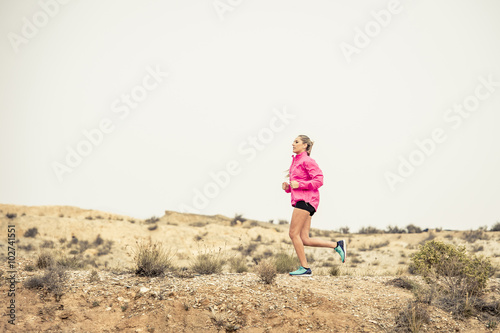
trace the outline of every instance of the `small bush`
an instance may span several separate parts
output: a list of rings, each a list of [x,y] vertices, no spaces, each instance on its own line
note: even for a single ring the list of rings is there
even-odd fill
[[[329,275],[334,276],[340,276],[340,274],[341,276],[340,269],[339,265],[333,265],[329,270],[329,272],[328,270]]]
[[[93,217],[92,216],[88,216],[84,218],[88,220],[93,220]]]
[[[386,229],[386,233],[395,234],[399,234],[406,233],[406,230],[402,228],[400,228],[396,226],[388,226]]]
[[[18,245],[18,249],[27,251],[31,251],[35,250],[35,247],[31,244],[27,244],[29,245]]]
[[[387,282],[387,284],[391,285],[408,290],[413,291],[411,290],[416,290],[418,287],[418,285],[414,282],[408,279],[403,277],[404,278],[396,278]]]
[[[38,233],[38,229],[35,227],[29,229],[24,233],[24,237],[28,237],[32,238],[36,237],[36,236]]]
[[[34,276],[29,278],[24,282],[24,286],[29,289],[45,289],[50,292],[53,293],[58,301],[63,294],[66,277],[66,271],[60,267],[54,266],[50,266],[43,275]]]
[[[197,255],[192,261],[191,265],[191,269],[195,272],[199,274],[217,274],[222,272],[222,269],[225,262],[224,258],[222,256],[222,250],[220,247],[218,251],[206,251]]]
[[[15,213],[7,213],[6,216],[8,219],[13,219],[17,217],[17,214]]]
[[[94,246],[96,247],[104,243],[104,241],[101,237],[99,233],[93,243]]]
[[[396,326],[401,329],[405,331],[415,333],[420,332],[424,325],[430,323],[430,317],[425,306],[420,303],[411,301],[407,304],[407,308],[400,312],[396,319]]]
[[[36,267],[40,269],[45,269],[54,265],[55,263],[56,262],[54,257],[53,254],[52,254],[48,252],[41,252],[37,258]]]
[[[278,273],[288,273],[295,270],[299,265],[299,263],[298,258],[293,255],[290,255],[284,252],[280,252],[276,255],[275,259],[275,263],[276,269]]]
[[[408,233],[422,233],[422,229],[419,227],[412,224],[411,224],[406,227]]]
[[[236,248],[235,249],[241,252],[243,256],[251,256],[256,250],[259,244],[257,243],[249,243],[246,247],[242,245],[240,245]]]
[[[359,251],[369,251],[383,247],[387,246],[391,243],[388,241],[384,241],[386,242],[374,243],[369,245],[368,247],[365,245],[364,244],[359,247]]]
[[[89,275],[89,282],[96,282],[100,281],[99,275],[97,271],[96,270],[92,270],[90,274]]]
[[[474,230],[464,231],[463,235],[463,239],[470,243],[474,243],[478,240],[488,240],[489,236],[486,234],[485,229],[481,228],[477,230]]]
[[[104,243],[97,248],[97,256],[107,255],[107,254],[111,252],[112,244],[113,246],[113,241],[109,240],[106,240]]]
[[[150,226],[149,225],[148,230],[153,231],[157,229],[159,227],[157,226],[159,225],[155,224]]]
[[[453,245],[435,241],[429,241],[422,246],[412,257],[413,266],[416,272],[424,277],[427,283],[434,283],[443,284],[451,294],[460,297],[479,294],[485,288],[492,269],[491,261],[487,258],[477,257],[474,255],[468,255],[465,251],[465,247],[456,247]]]
[[[49,240],[44,240],[44,242],[39,246],[42,248],[54,248],[55,245],[53,241]]]
[[[261,260],[257,266],[256,265],[255,270],[257,274],[264,283],[268,284],[272,284],[277,274],[276,265],[274,261],[272,259],[268,258],[268,259]]]
[[[369,227],[363,227],[359,230],[359,234],[376,234],[383,233],[385,232],[381,230],[371,226],[367,226]]]
[[[150,218],[145,220],[145,223],[148,224],[152,224],[157,222],[161,219],[157,218],[159,217],[153,216]]]
[[[281,219],[277,222],[279,222],[279,225],[284,225],[289,224],[289,221],[287,220]]]
[[[491,227],[490,231],[495,232],[496,230],[496,232],[500,231],[500,222],[497,222],[496,224]]]
[[[171,263],[172,255],[169,250],[166,250],[161,243],[153,243],[137,242],[134,252],[135,274],[142,276],[146,276],[150,277],[157,276],[163,276],[166,270],[172,266]]]
[[[239,273],[243,273],[248,271],[248,268],[245,262],[245,258],[240,256],[241,257],[234,257],[229,260],[230,267],[232,272]]]
[[[349,234],[350,232],[349,230],[351,229],[347,226],[344,227],[340,227],[338,231],[339,233],[344,234]]]
[[[76,254],[71,256],[65,255],[64,254],[57,258],[56,262],[57,266],[58,266],[69,269],[81,269],[86,268],[87,264],[83,259],[81,255],[76,255]]]
[[[235,217],[231,220],[230,225],[233,226],[237,224],[239,220],[240,223],[244,223],[247,219],[242,216],[242,214],[235,214]]]

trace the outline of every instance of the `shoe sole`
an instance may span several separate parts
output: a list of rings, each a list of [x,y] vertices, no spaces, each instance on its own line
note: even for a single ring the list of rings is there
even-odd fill
[[[314,274],[310,273],[312,274],[307,274],[295,275],[289,274],[289,276],[300,277],[310,277]]]
[[[342,263],[345,263],[347,256],[347,250],[346,241],[343,239],[340,241],[343,242],[344,246],[343,248],[344,254],[344,261],[343,259]]]

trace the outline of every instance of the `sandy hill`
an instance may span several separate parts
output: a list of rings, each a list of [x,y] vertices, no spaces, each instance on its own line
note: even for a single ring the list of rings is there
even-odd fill
[[[346,332],[390,332],[397,329],[397,317],[414,297],[412,292],[397,285],[402,277],[423,284],[419,277],[408,274],[410,257],[424,241],[434,239],[466,246],[469,252],[488,256],[496,266],[500,265],[500,232],[489,232],[473,242],[460,231],[433,231],[414,234],[341,234],[323,230],[311,230],[312,236],[334,239],[346,238],[349,245],[349,261],[340,266],[338,255],[329,249],[306,248],[315,277],[295,280],[285,274],[279,274],[273,284],[265,285],[252,270],[258,261],[282,252],[292,254],[293,249],[288,237],[288,226],[256,221],[237,221],[221,215],[210,216],[166,211],[164,216],[144,220],[98,211],[65,206],[48,206],[32,207],[0,204],[0,224],[6,235],[0,239],[3,259],[0,274],[8,279],[7,250],[7,225],[15,225],[16,242],[16,326],[9,325],[5,317],[0,327],[19,332],[43,331],[64,332],[216,332],[220,331],[271,332],[339,331]],[[56,256],[63,255],[85,263],[86,267],[66,271],[63,294],[60,298],[44,290],[27,289],[23,282],[44,272],[33,268],[41,252]],[[133,272],[135,243],[145,240],[161,243],[171,251],[176,272],[169,272],[166,276],[152,278],[136,276]],[[479,316],[460,320],[437,307],[429,305],[430,321],[420,330],[428,332],[468,332],[489,331],[493,321]],[[241,257],[249,272],[233,273],[227,263],[221,274],[203,275],[188,273],[192,260],[200,253],[221,253],[227,259]],[[488,293],[499,298],[499,274],[490,279]],[[2,294],[8,295],[9,282],[1,284]],[[333,276],[328,273],[334,267],[339,267],[339,276]]]

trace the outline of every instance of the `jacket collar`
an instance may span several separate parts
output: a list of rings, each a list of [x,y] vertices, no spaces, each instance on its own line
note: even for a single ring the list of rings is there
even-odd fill
[[[307,151],[305,151],[299,154],[292,155],[292,158],[295,160],[299,160],[303,158],[305,156],[307,156]]]

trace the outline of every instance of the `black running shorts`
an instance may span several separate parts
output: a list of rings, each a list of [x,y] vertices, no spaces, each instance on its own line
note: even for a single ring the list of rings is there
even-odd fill
[[[305,210],[309,212],[312,217],[316,210],[315,209],[312,205],[306,202],[301,200],[302,201],[298,201],[295,205],[295,208],[297,208]]]

